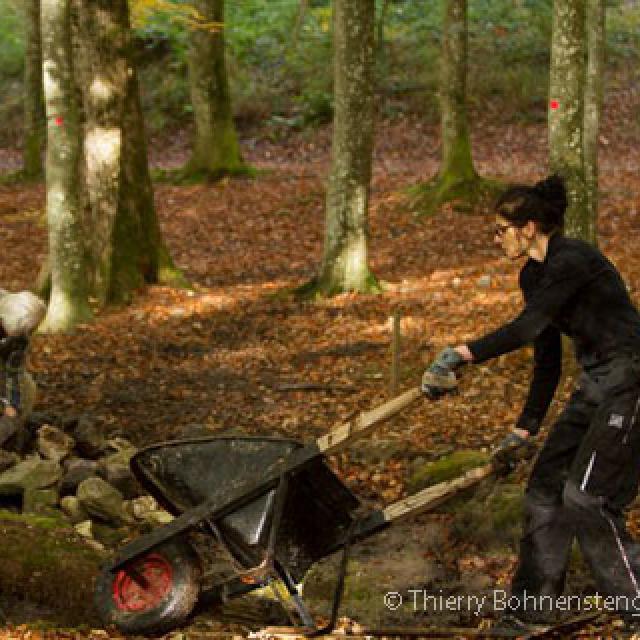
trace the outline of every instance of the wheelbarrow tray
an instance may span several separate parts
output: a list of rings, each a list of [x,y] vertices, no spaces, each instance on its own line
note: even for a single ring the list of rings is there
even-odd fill
[[[247,491],[255,485],[257,477],[268,478],[301,444],[293,440],[261,437],[230,436],[201,438],[163,443],[143,449],[132,458],[131,467],[136,478],[168,511],[177,516],[207,501],[224,504],[230,496]],[[328,467],[323,457],[317,456],[291,472],[281,514],[275,532],[275,558],[297,583],[312,564],[340,546],[355,518],[354,513],[361,503]],[[257,565],[269,545],[277,488],[267,481],[262,491],[246,503],[239,506],[216,523],[231,553],[240,564],[246,567]]]

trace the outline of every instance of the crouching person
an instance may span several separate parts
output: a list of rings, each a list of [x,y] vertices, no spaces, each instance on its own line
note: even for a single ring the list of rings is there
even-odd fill
[[[15,293],[0,290],[0,448],[6,445],[14,436],[18,447],[21,439],[18,433],[32,411],[36,396],[36,384],[25,368],[29,339],[43,318],[46,308],[43,302],[33,293],[26,291]]]

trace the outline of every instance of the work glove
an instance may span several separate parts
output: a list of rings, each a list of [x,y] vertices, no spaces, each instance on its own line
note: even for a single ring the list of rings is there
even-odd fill
[[[536,445],[527,438],[521,436],[517,433],[512,431],[499,443],[492,453],[492,462],[497,473],[506,476],[514,470],[520,461],[530,459],[534,456],[537,449]]]
[[[422,376],[421,390],[429,399],[436,399],[447,393],[454,392],[457,388],[457,380],[454,371],[465,362],[462,356],[454,348],[448,347],[439,353],[435,360],[431,363]]]

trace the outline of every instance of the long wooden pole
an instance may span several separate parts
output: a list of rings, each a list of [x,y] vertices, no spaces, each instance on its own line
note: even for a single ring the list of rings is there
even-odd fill
[[[319,451],[327,455],[332,454],[346,446],[356,439],[366,436],[373,431],[375,427],[404,409],[424,394],[416,387],[369,411],[361,413],[354,421],[345,423],[334,428],[327,434],[317,439],[316,444]]]

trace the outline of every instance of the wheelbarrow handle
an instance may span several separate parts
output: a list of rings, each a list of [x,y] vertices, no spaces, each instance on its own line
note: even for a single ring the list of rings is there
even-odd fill
[[[348,445],[354,440],[365,436],[372,432],[376,426],[395,415],[407,407],[423,395],[420,388],[416,387],[369,411],[363,412],[352,422],[348,422],[335,427],[329,433],[317,439],[316,444],[320,452],[326,455],[332,454]]]
[[[463,491],[478,484],[486,478],[495,473],[495,466],[489,463],[471,470],[459,477],[430,486],[416,493],[389,505],[382,510],[385,521],[389,522],[434,509],[454,496]]]

